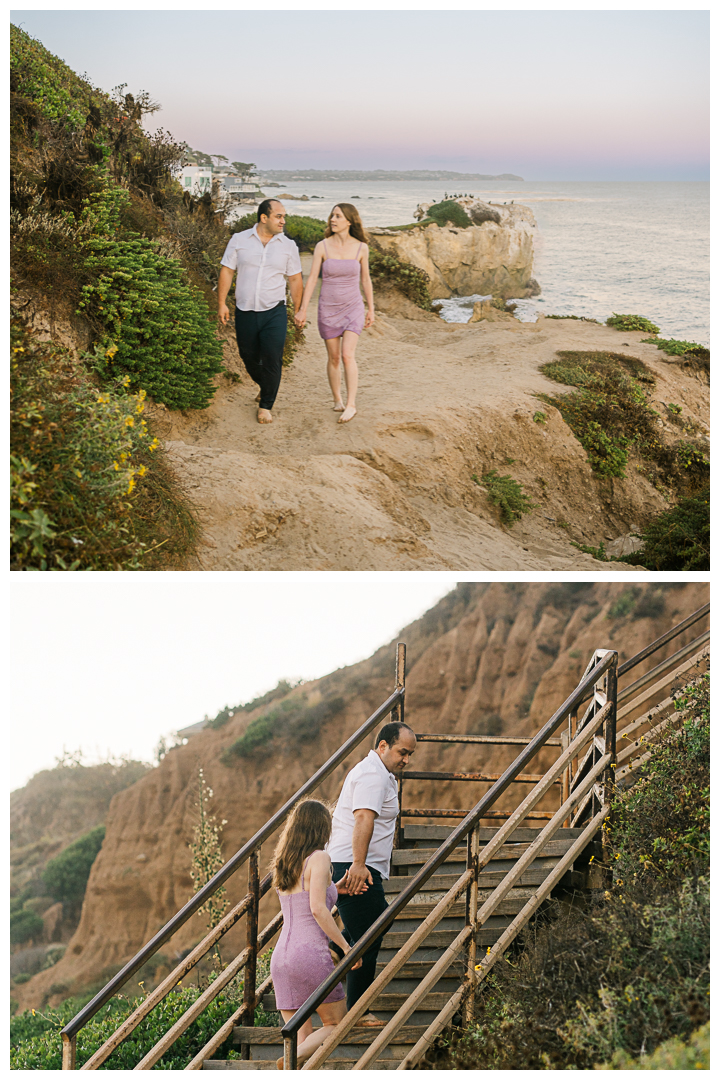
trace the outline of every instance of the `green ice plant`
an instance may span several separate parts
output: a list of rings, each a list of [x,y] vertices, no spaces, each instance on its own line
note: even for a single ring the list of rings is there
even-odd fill
[[[127,378],[130,390],[143,389],[157,401],[178,409],[208,407],[214,391],[212,378],[222,370],[222,347],[216,338],[202,294],[187,283],[185,273],[179,261],[160,255],[152,241],[140,236],[120,237],[119,212],[129,196],[123,189],[108,186],[86,200],[82,218],[92,224],[92,238],[85,243],[85,269],[94,280],[83,287],[79,309],[101,328],[100,346],[103,356],[97,371],[105,379]]]

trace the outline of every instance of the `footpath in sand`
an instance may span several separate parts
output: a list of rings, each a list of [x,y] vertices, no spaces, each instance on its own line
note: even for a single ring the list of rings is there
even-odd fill
[[[573,547],[570,540],[595,547],[627,534],[668,503],[642,475],[629,469],[626,480],[601,479],[591,472],[585,452],[555,409],[538,401],[536,393],[562,390],[538,370],[561,349],[618,351],[643,359],[657,380],[652,403],[662,416],[667,402],[683,405],[683,415],[707,424],[707,387],[653,345],[640,343],[643,335],[575,321],[542,319],[530,325],[500,314],[497,321],[453,326],[395,296],[387,295],[374,327],[362,334],[357,353],[360,375],[357,416],[348,424],[338,425],[325,373],[325,348],[317,333],[316,302],[311,306],[305,344],[285,371],[271,426],[256,424],[255,386],[243,370],[230,332],[225,343],[227,362],[243,376],[239,384],[222,378],[211,407],[197,414],[158,413],[170,459],[198,508],[204,531],[198,554],[185,568],[193,570],[595,570],[638,570],[623,563],[601,563]],[[503,525],[485,490],[472,479],[493,469],[520,481],[536,507],[511,527]],[[532,420],[539,408],[548,416],[545,425]]]

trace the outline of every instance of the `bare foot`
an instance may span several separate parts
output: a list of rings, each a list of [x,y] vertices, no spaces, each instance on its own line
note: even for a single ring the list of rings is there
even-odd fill
[[[259,424],[267,424],[272,423],[273,418],[271,413],[269,410],[260,408],[258,410],[257,419]]]
[[[356,414],[356,409],[351,406],[347,406],[338,420],[338,423],[346,423],[350,421]]]
[[[334,402],[333,411],[338,412],[344,412],[345,407],[341,401]]]
[[[357,1027],[385,1027],[385,1021],[382,1021],[371,1013],[366,1013],[363,1017],[358,1020],[355,1025]]]

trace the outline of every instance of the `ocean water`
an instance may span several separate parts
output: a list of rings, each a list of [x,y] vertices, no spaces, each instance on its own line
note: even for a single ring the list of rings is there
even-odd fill
[[[411,222],[418,202],[440,201],[445,195],[470,194],[495,203],[515,201],[530,206],[538,223],[533,272],[543,291],[540,296],[517,306],[516,317],[533,322],[538,313],[585,316],[603,321],[613,313],[644,315],[660,327],[661,336],[710,344],[709,244],[709,184],[704,182],[528,182],[487,181],[456,188],[430,181],[378,183],[364,181],[311,183],[295,180],[283,188],[266,188],[267,194],[288,192],[312,197],[308,202],[285,199],[288,213],[327,218],[335,202],[354,202],[367,226],[388,226]],[[442,314],[450,321],[466,321],[472,310],[472,303],[455,297]]]

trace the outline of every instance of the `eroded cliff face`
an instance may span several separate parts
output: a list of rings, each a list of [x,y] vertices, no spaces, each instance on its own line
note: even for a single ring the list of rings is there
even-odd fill
[[[434,223],[407,230],[371,229],[372,243],[385,253],[413,264],[426,272],[430,279],[429,289],[432,299],[443,299],[455,295],[491,295],[503,298],[521,298],[538,294],[537,286],[531,283],[533,265],[534,243],[537,227],[533,213],[528,207],[518,205],[497,207],[492,205],[500,221],[486,220],[481,224],[461,229],[450,224],[441,227]]]
[[[61,962],[12,991],[21,1009],[53,1001],[109,977],[192,896],[188,842],[192,834],[194,789],[200,764],[213,791],[216,817],[226,819],[222,849],[228,859],[377,707],[393,688],[394,645],[385,646],[367,660],[292,690],[289,698],[304,698],[308,707],[340,697],[345,705],[328,721],[295,737],[288,731],[230,767],[221,763],[221,754],[242,734],[256,714],[239,713],[220,729],[201,732],[130,788],[117,794],[110,805],[105,842],[92,870],[79,926]],[[408,644],[406,721],[418,732],[531,734],[538,730],[577,683],[594,648],[618,648],[621,662],[708,600],[705,583],[673,585],[609,583],[463,584],[398,636]],[[498,771],[512,760],[507,750],[421,744],[412,762],[415,769]],[[470,808],[487,785],[407,781],[404,786],[405,806]],[[204,920],[196,916],[162,949],[169,963],[203,936]],[[317,793],[328,799],[336,798],[346,771],[368,751],[369,739]],[[229,882],[229,900],[235,903],[247,890],[243,869]],[[244,928],[228,935],[222,954],[243,947]],[[274,897],[268,896],[261,909],[261,926],[275,910]],[[269,864],[272,843],[262,852],[262,868]],[[61,995],[49,993],[58,983],[67,988]],[[652,662],[678,648],[677,640]],[[614,606],[622,595],[624,615]],[[700,632],[692,628],[681,642]]]

